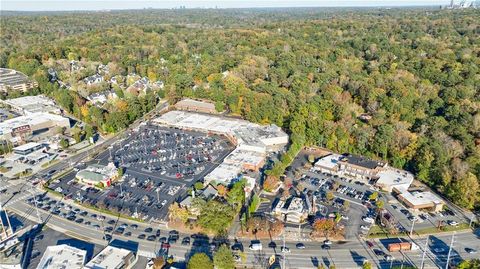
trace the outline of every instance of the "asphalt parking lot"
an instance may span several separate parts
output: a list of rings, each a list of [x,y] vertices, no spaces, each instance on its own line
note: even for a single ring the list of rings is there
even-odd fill
[[[129,137],[118,142],[97,156],[95,160],[91,162],[105,165],[112,161],[125,170],[123,177],[108,188],[100,190],[80,184],[75,181],[75,176],[77,169],[82,169],[89,164],[78,164],[73,171],[65,175],[60,179],[51,182],[49,186],[52,190],[62,193],[67,199],[73,199],[85,204],[103,208],[146,221],[158,221],[163,222],[167,220],[168,206],[180,196],[185,193],[186,189],[202,178],[213,169],[233,150],[233,146],[224,138],[197,132],[191,132],[170,128],[148,125],[144,125],[139,130],[131,132]]]
[[[451,220],[461,224],[466,220],[453,210],[446,208],[442,212],[434,213],[418,212],[408,209],[404,206],[390,194],[379,193],[381,199],[385,201],[384,207],[394,218],[398,225],[400,230],[409,231],[412,225],[412,221],[415,220],[414,230],[436,227],[441,220],[446,226]],[[306,171],[305,175],[309,177],[307,181],[312,185],[318,184],[318,182],[325,182],[324,185],[328,186],[328,190],[333,191],[335,197],[350,201],[351,205],[354,204],[364,205],[363,208],[372,206],[367,201],[370,194],[375,191],[372,187],[366,184],[353,180],[336,176],[333,176],[321,173]],[[357,219],[357,210],[350,210],[349,215],[350,219],[352,218]],[[359,233],[366,234],[368,229],[358,229]],[[360,221],[361,225],[368,226],[368,223]],[[337,189],[330,188],[336,182]],[[374,214],[370,214],[370,217],[374,217]]]

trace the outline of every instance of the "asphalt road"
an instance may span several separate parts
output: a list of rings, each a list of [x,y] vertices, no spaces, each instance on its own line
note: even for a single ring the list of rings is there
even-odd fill
[[[287,241],[286,246],[292,251],[286,255],[285,263],[288,268],[314,268],[315,264],[321,263],[326,264],[333,264],[340,268],[359,268],[365,258],[380,268],[389,268],[391,263],[374,254],[372,249],[377,248],[388,253],[381,241],[375,240],[375,245],[371,250],[363,241],[357,240],[342,244],[334,243],[330,250],[323,250],[318,242],[303,242],[307,248],[300,250],[295,249],[296,241]],[[47,212],[39,210],[43,220],[47,219],[47,226],[55,230],[75,238],[100,245],[107,245],[106,241],[102,240],[103,232],[87,226],[80,224],[52,215],[48,216]],[[425,261],[425,268],[445,267],[447,252],[433,253],[435,249],[447,249],[451,239],[450,235],[430,236],[430,241]],[[453,260],[473,258],[479,258],[480,254],[467,254],[464,247],[480,249],[480,231],[476,233],[468,232],[456,234],[452,256]],[[244,264],[250,267],[260,268],[272,254],[283,254],[278,250],[282,244],[282,240],[278,238],[274,240],[278,248],[274,249],[267,248],[269,240],[262,241],[263,251],[252,251],[248,249],[250,241],[241,241],[247,257]],[[152,256],[160,249],[160,243],[137,239],[135,236],[128,237],[113,235],[113,239],[138,242],[139,254],[143,256]],[[168,254],[176,256],[177,260],[183,260],[196,251],[209,252],[209,245],[199,246],[184,246],[177,243],[173,245]],[[35,221],[37,220],[36,211],[32,206],[18,199],[15,203],[10,203],[7,208],[15,212],[22,218],[26,218]],[[422,258],[422,251],[413,251],[402,253],[391,253],[395,259],[392,265],[400,265],[402,260],[413,265],[420,266]],[[425,245],[425,237],[414,239],[421,248]],[[168,234],[169,229],[164,226],[152,227],[161,230],[163,235]],[[148,224],[139,224],[139,233],[145,228],[151,226]],[[127,220],[120,220],[120,222],[132,223]],[[9,189],[14,190],[19,184]],[[186,235],[180,235],[181,239]]]

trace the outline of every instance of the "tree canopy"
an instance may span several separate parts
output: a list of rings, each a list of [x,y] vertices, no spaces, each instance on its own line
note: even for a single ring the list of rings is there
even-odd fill
[[[468,208],[480,207],[479,183],[480,175],[480,33],[478,21],[480,10],[446,10],[418,8],[398,9],[308,9],[217,10],[165,10],[119,11],[95,13],[12,13],[0,17],[2,25],[10,25],[1,31],[0,66],[20,70],[38,82],[40,92],[52,96],[68,112],[105,132],[117,132],[153,108],[162,96],[173,102],[185,97],[208,99],[214,102],[217,109],[263,124],[276,124],[291,134],[291,147],[269,171],[268,187],[275,187],[274,178],[280,176],[303,146],[317,145],[339,152],[348,152],[386,160],[393,166],[413,171],[419,179],[462,206]],[[112,65],[111,74],[125,79],[129,73],[164,82],[165,87],[157,92],[139,96],[123,91],[120,100],[102,108],[87,104],[80,88],[75,91],[64,89],[48,81],[47,69],[54,63],[72,60],[88,63],[95,62]],[[73,80],[80,80],[94,72],[89,66],[76,73],[64,72],[58,75]]]

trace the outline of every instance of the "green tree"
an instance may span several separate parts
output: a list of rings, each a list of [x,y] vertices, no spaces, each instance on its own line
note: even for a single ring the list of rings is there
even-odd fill
[[[234,269],[235,267],[235,262],[234,260],[232,251],[224,244],[219,247],[218,251],[214,254],[213,260],[215,268],[220,269]]]
[[[476,269],[480,268],[480,259],[472,259],[470,260],[465,260],[461,262],[460,263],[456,268],[459,269]]]
[[[69,145],[69,143],[67,139],[63,138],[62,138],[59,143],[62,148],[64,149],[68,147]]]
[[[195,190],[202,190],[204,188],[204,184],[201,182],[196,182],[194,185]]]
[[[373,192],[373,193],[369,195],[369,200],[373,201],[377,199],[378,197],[378,192]]]
[[[195,253],[189,260],[187,265],[187,269],[212,269],[215,267],[214,266],[210,258],[204,253]]]

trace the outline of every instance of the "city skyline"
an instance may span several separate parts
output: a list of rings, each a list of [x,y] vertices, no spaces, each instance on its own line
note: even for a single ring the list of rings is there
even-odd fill
[[[97,10],[115,10],[152,8],[159,9],[167,9],[183,7],[188,8],[238,8],[297,7],[364,7],[387,6],[428,6],[447,5],[451,1],[421,0],[423,1],[407,0],[396,1],[390,0],[341,0],[334,3],[333,5],[331,1],[320,0],[322,1],[306,0],[294,1],[290,0],[276,1],[269,0],[253,1],[234,1],[228,0],[224,1],[206,0],[174,1],[96,1],[65,1],[34,1],[12,0],[8,0],[1,3],[0,10],[25,11],[64,11]]]

